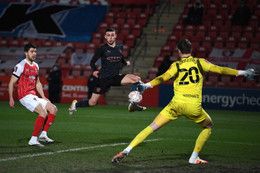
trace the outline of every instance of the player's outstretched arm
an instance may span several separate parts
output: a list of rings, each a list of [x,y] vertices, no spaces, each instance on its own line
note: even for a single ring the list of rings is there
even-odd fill
[[[257,72],[253,69],[249,69],[245,70],[240,70],[238,71],[238,75],[236,76],[244,76],[248,78],[250,80],[255,80],[256,76],[258,76],[258,72]]]

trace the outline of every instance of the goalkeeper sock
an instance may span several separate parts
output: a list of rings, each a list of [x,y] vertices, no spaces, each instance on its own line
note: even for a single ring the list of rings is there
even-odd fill
[[[140,144],[142,142],[152,133],[153,133],[153,129],[149,126],[148,126],[138,134],[130,144],[131,147],[133,148]]]
[[[80,101],[75,104],[76,107],[89,107],[89,99],[85,99],[81,101]]]
[[[208,139],[211,133],[211,130],[213,129],[210,129],[206,128],[202,130],[197,139],[195,144],[194,151],[194,152],[199,153],[204,145]]]
[[[32,136],[38,137],[38,135],[41,130],[45,120],[45,118],[41,116],[38,116],[38,117],[35,122],[34,129]]]

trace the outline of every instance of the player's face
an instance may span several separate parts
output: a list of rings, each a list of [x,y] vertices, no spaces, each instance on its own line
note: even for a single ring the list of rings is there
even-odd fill
[[[30,61],[32,62],[35,61],[36,57],[36,48],[30,48],[28,52],[25,52],[26,58]]]
[[[111,31],[112,32],[106,32],[105,37],[105,39],[108,41],[106,42],[110,45],[113,45],[115,42],[116,36],[115,32]]]

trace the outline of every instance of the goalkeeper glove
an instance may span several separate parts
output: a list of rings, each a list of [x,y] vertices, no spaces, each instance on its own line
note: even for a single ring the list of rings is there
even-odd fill
[[[144,91],[149,88],[152,88],[151,84],[149,83],[144,84],[144,83],[140,81],[138,85],[137,84],[137,89],[142,95]]]
[[[246,77],[250,80],[255,80],[255,77],[259,74],[255,71],[253,70],[255,69],[249,69],[245,70],[239,70],[238,75],[242,75]]]

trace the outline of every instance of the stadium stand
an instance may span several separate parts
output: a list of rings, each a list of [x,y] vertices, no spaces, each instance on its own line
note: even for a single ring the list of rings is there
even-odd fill
[[[154,63],[154,67],[158,67],[158,64],[160,64],[160,57],[162,57],[169,52],[171,56],[174,57],[173,52],[176,46],[176,42],[183,38],[187,38],[191,40],[193,45],[193,55],[199,57],[203,57],[207,58],[212,50],[212,49],[217,48],[226,50],[245,49],[252,49],[256,51],[260,51],[260,45],[258,40],[260,39],[260,25],[259,21],[260,15],[260,5],[257,0],[251,0],[247,2],[252,12],[252,15],[248,26],[232,26],[231,23],[232,14],[234,13],[236,8],[240,5],[238,0],[234,0],[230,1],[226,0],[202,0],[204,8],[203,21],[202,25],[193,26],[189,25],[183,25],[182,20],[188,15],[188,10],[196,0],[189,0],[186,4],[182,13],[179,18],[178,23],[174,26],[172,34],[168,36],[167,43],[161,47],[161,53],[155,58]],[[222,86],[239,87],[259,87],[259,78],[254,82],[249,82],[241,78],[235,79],[229,77],[223,76],[214,76],[213,74],[209,74],[205,79],[205,84],[209,86],[213,86],[217,85]],[[152,76],[150,70],[148,76]],[[219,80],[219,84],[215,83]]]
[[[0,47],[23,47],[25,44],[30,42],[35,44],[39,47],[65,46],[67,47],[57,60],[57,64],[60,66],[63,77],[81,77],[86,76],[87,78],[90,74],[89,66],[85,69],[77,69],[75,66],[71,65],[71,57],[74,52],[82,54],[86,53],[93,54],[98,46],[104,43],[103,35],[105,31],[108,27],[114,27],[117,31],[118,37],[117,42],[125,44],[123,51],[123,55],[127,58],[130,54],[130,50],[134,47],[136,39],[141,36],[142,32],[142,28],[146,25],[149,17],[147,17],[153,13],[154,7],[152,4],[150,7],[149,14],[146,13],[146,4],[136,5],[135,4],[129,5],[112,4],[109,4],[109,8],[104,17],[103,21],[99,25],[96,31],[92,34],[92,38],[90,43],[78,42],[67,42],[54,40],[50,40],[29,38],[23,38],[1,37],[0,42]],[[107,5],[108,4],[107,0],[47,0],[44,2],[54,3],[77,4]],[[49,70],[50,69],[42,69],[39,76],[46,76]],[[13,2],[43,2],[38,0],[34,1],[28,0],[13,0]],[[7,69],[5,73],[10,73]]]

